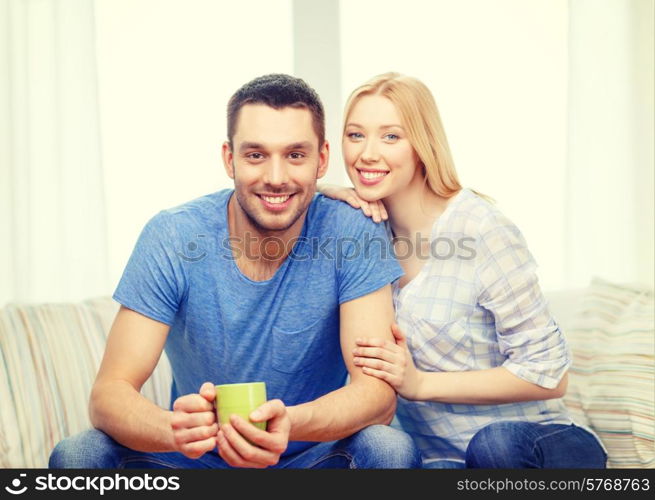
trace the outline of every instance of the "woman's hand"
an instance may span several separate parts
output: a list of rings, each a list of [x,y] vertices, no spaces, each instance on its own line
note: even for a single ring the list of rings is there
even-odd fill
[[[354,364],[361,367],[364,373],[378,378],[387,382],[395,389],[398,394],[406,399],[413,400],[418,399],[423,373],[416,368],[407,345],[406,338],[395,322],[391,328],[396,343],[387,340],[360,338],[356,340],[358,347],[353,350],[354,358]]]
[[[357,195],[356,191],[352,188],[348,188],[343,186],[328,184],[320,184],[316,187],[320,193],[330,198],[346,202],[354,208],[359,208],[366,216],[371,217],[377,223],[388,219],[388,215],[382,201],[368,202]]]

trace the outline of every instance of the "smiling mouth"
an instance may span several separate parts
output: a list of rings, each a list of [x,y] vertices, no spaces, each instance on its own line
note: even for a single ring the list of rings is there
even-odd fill
[[[292,195],[288,194],[284,195],[277,195],[273,196],[265,195],[259,195],[262,199],[269,203],[276,204],[278,204],[286,202]]]
[[[258,194],[257,195],[262,201],[263,205],[268,209],[272,211],[279,211],[283,210],[290,204],[290,200],[295,196],[295,192],[291,194],[276,194],[272,195]]]
[[[362,169],[356,168],[360,180],[363,184],[368,185],[376,184],[382,180],[390,171],[375,170],[371,169]]]

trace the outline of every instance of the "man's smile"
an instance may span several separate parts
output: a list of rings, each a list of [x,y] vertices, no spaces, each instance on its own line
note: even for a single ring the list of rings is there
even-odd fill
[[[289,193],[287,194],[257,194],[261,201],[263,205],[267,210],[280,212],[284,210],[290,205],[291,201],[295,195],[295,193]]]

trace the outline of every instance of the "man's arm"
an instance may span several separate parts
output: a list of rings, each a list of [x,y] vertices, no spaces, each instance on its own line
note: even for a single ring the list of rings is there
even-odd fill
[[[215,447],[215,436],[218,430],[213,411],[213,385],[205,384],[199,394],[192,394],[180,397],[175,403],[174,412],[160,408],[140,394],[141,387],[150,376],[159,361],[170,327],[127,308],[121,306],[110,331],[104,357],[92,390],[89,407],[91,421],[93,426],[103,431],[125,446],[138,451],[153,452],[179,451],[188,456],[195,458]]]
[[[122,306],[117,314],[109,334],[104,357],[92,389],[89,408],[92,425],[108,434],[121,444],[138,451],[171,451],[172,447],[171,436],[170,413],[160,408],[141,395],[139,391],[154,369],[160,357],[169,329],[168,325],[155,321]]]
[[[231,417],[230,423],[222,425],[217,437],[219,454],[229,464],[236,467],[254,467],[261,468],[277,464],[281,455],[286,449],[289,440],[304,441],[330,441],[347,437],[372,424],[389,424],[395,412],[397,394],[387,383],[365,374],[353,364],[353,351],[357,337],[364,335],[382,339],[392,339],[391,326],[393,318],[393,310],[390,286],[386,285],[377,291],[342,304],[340,310],[340,337],[342,354],[351,378],[350,384],[308,403],[286,408],[281,400],[270,400],[250,414],[250,420],[257,422],[268,421],[267,431],[260,430],[236,415]]]
[[[394,390],[385,382],[365,374],[353,364],[353,350],[356,346],[355,341],[357,337],[366,336],[392,340],[391,327],[394,316],[390,284],[365,296],[343,303],[340,307],[340,336],[342,353],[352,381],[348,385],[310,402],[287,408],[291,423],[290,440],[303,441],[330,441],[344,438],[372,424],[387,424],[392,420],[396,406],[396,395]]]

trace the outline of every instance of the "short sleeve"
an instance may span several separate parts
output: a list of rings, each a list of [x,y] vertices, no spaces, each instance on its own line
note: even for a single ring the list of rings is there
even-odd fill
[[[170,214],[161,211],[147,223],[140,235],[113,296],[114,300],[126,307],[155,320],[171,325],[177,312],[186,288],[186,280],[181,260],[175,252],[175,233]]]
[[[404,274],[396,258],[384,224],[374,222],[359,211],[346,206],[347,215],[340,225],[342,229],[336,241],[336,258],[337,274],[339,278],[339,304],[343,303],[371,293],[396,280]]]
[[[492,313],[495,319],[496,331],[500,352],[507,358],[503,366],[519,378],[548,389],[556,387],[571,363],[570,351],[563,334],[549,312],[546,301],[540,289],[536,272],[536,262],[531,254],[521,233],[513,223],[499,213],[493,213],[482,222],[478,242],[476,273],[479,289],[479,304]]]

